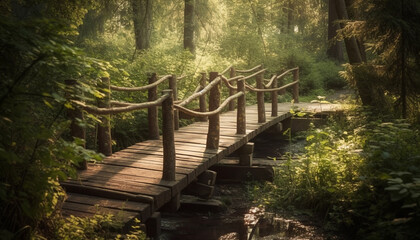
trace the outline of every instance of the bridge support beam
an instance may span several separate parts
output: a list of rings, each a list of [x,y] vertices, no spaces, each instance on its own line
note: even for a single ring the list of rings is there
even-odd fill
[[[265,106],[264,101],[264,92],[257,92],[257,96],[258,112],[258,123],[262,123],[266,122]],[[263,89],[264,87],[263,77],[263,73],[261,73],[256,76],[257,89]]]
[[[180,198],[181,194],[179,193],[177,194],[171,198],[171,200],[162,207],[161,210],[163,212],[176,212],[180,207]]]
[[[272,110],[272,112],[271,116],[273,117],[278,116],[278,93],[277,91],[273,91],[274,92],[271,92]],[[278,84],[277,77],[273,80],[271,87],[272,89],[277,88]]]
[[[178,100],[177,83],[177,79],[176,75],[172,75],[169,79],[169,88],[172,89],[173,93],[173,101],[177,101]],[[175,130],[179,130],[179,113],[177,109],[174,109],[174,128]]]
[[[203,95],[199,97],[199,102],[200,112],[205,112],[207,111],[206,100],[206,95]],[[206,74],[204,71],[202,74],[201,72],[200,85],[200,90],[202,90],[206,85]],[[203,117],[199,118],[199,121],[206,122],[208,119],[208,117]]]
[[[248,142],[239,149],[239,165],[244,166],[252,166],[252,162],[254,149],[254,143],[252,142]]]
[[[148,123],[149,139],[154,140],[155,140],[159,139],[159,135],[158,116],[158,108],[159,107],[155,106],[153,107],[149,107],[148,110]],[[148,90],[148,100],[149,102],[154,101],[157,99],[157,86],[153,87]],[[157,77],[156,73],[151,73],[148,79],[148,83],[151,84],[157,81]]]
[[[146,233],[149,238],[155,240],[159,239],[159,238],[161,231],[161,213],[159,212],[154,212],[151,217],[149,217],[146,221]]]
[[[112,145],[111,132],[110,119],[110,115],[106,115],[98,117],[102,122],[98,124],[98,131],[97,135],[98,145],[98,151],[106,156],[112,155]],[[104,97],[101,99],[98,98],[98,108],[110,108],[110,80],[107,76],[100,79],[102,81],[100,85],[101,89],[100,91],[104,94]]]
[[[235,105],[236,100],[232,100],[234,101],[229,102],[229,111],[233,111],[235,108],[236,103]],[[230,72],[230,78],[232,78],[236,76],[236,72],[234,67],[231,67]],[[231,96],[235,94],[236,93],[235,89],[233,89],[229,88],[229,96]]]
[[[243,92],[244,94],[238,98],[237,105],[238,103],[237,110],[237,134],[246,134],[246,96],[245,85],[244,80],[238,80],[237,83],[238,92]]]
[[[207,137],[206,148],[209,149],[215,149],[217,150],[219,146],[220,130],[220,113],[217,113],[209,117],[209,124]],[[220,103],[220,82],[214,86],[210,91],[209,104],[209,111],[211,111],[215,110],[219,107]],[[211,72],[209,82],[211,82],[218,77],[218,72]]]
[[[299,83],[295,83],[297,84],[293,85],[292,93],[293,97],[294,103],[299,103]],[[293,80],[294,82],[299,80],[299,68],[297,68],[297,69],[293,71]]]
[[[162,121],[163,119],[162,127],[163,137],[162,135],[163,143],[163,167],[162,180],[171,181],[175,181],[176,154],[175,150],[174,129],[174,112],[172,90],[164,90],[162,94],[169,94],[169,97],[163,101],[162,106]]]

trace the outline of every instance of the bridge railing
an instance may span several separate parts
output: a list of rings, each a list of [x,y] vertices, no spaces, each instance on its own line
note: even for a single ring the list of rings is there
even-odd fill
[[[138,87],[121,87],[110,85],[110,78],[101,78],[100,84],[104,97],[98,99],[98,106],[93,106],[85,103],[69,94],[67,96],[76,108],[68,110],[68,116],[72,120],[71,129],[71,136],[85,139],[85,130],[77,125],[77,118],[83,119],[83,111],[100,116],[101,123],[98,127],[98,151],[108,156],[112,154],[112,144],[110,126],[110,115],[148,108],[149,139],[159,139],[158,112],[158,107],[162,106],[162,130],[163,152],[163,169],[162,180],[175,181],[175,164],[176,155],[174,139],[174,131],[179,128],[178,110],[195,117],[202,121],[209,121],[206,145],[206,150],[215,150],[219,149],[220,129],[220,115],[223,109],[229,105],[229,110],[237,109],[237,134],[246,134],[246,92],[257,92],[258,122],[263,124],[266,120],[265,114],[264,93],[270,92],[272,100],[272,116],[277,116],[277,97],[279,92],[283,93],[286,88],[292,87],[293,100],[298,103],[299,91],[299,68],[290,69],[279,75],[274,75],[264,83],[264,67],[260,65],[251,69],[245,70],[236,70],[232,65],[220,73],[214,72],[209,73],[209,83],[206,84],[207,74],[202,72],[199,84],[193,94],[182,100],[178,100],[177,87],[177,80],[182,79],[172,75],[167,75],[158,79],[155,73],[151,74],[148,79],[149,85]],[[130,103],[111,100],[111,91],[148,91],[148,102],[140,103]],[[169,89],[163,91],[160,98],[157,93],[157,86],[167,80],[169,81]],[[277,86],[288,73],[293,73],[293,82],[280,87]],[[189,110],[186,105],[199,98],[200,111]],[[229,91],[229,96],[220,104],[222,82]],[[66,82],[68,90],[75,89],[78,81],[70,80]],[[254,77],[256,81],[256,87],[252,86],[246,82]],[[242,75],[236,77],[236,73],[250,74],[246,76]],[[87,163],[83,163],[82,169],[87,169]],[[229,72],[229,79],[223,75]],[[208,96],[208,112],[207,108],[206,95]]]

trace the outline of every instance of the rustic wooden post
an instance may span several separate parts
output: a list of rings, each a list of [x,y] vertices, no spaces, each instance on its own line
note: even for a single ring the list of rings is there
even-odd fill
[[[237,101],[233,100],[229,102],[229,111],[233,111],[235,108],[236,102]],[[236,72],[234,67],[231,67],[230,72],[230,78],[232,78],[236,76]],[[229,87],[229,96],[231,96],[235,94],[236,93],[235,89],[230,89]]]
[[[148,123],[149,139],[159,139],[159,135],[158,116],[158,108],[159,107],[155,106],[153,107],[149,107],[148,110]],[[148,90],[148,101],[155,101],[157,98],[157,86],[153,87]],[[156,73],[153,73],[149,75],[148,79],[148,83],[151,84],[157,81],[157,77]]]
[[[199,97],[199,100],[200,112],[206,112],[207,110],[206,101],[206,97],[207,96],[203,95]],[[206,85],[206,74],[207,73],[203,72],[200,80],[200,90],[202,90]],[[199,121],[205,122],[209,118],[205,117],[201,117],[200,119],[199,117]]]
[[[67,109],[67,116],[71,121],[70,130],[70,134],[72,138],[79,138],[85,141],[86,136],[85,129],[77,124],[78,119],[83,120],[84,118],[83,113],[80,109],[76,108],[72,109]],[[66,88],[66,98],[69,100],[77,100],[79,99],[75,96],[78,92],[76,89],[77,84],[78,86],[77,80],[71,79],[67,79],[69,80],[65,80]],[[87,162],[83,160],[78,167],[79,169],[83,169],[83,170],[87,169]],[[85,143],[83,143],[83,147],[85,147]]]
[[[284,77],[282,77],[278,79],[278,86],[282,87],[284,84],[284,79],[283,81]],[[286,89],[283,89],[278,92],[280,95],[284,95],[286,93]]]
[[[274,116],[278,116],[278,93],[277,91],[273,91],[272,93],[271,91],[272,110],[272,112],[271,116],[276,117]],[[277,88],[278,84],[277,79],[277,77],[275,77],[272,83],[271,88]]]
[[[106,156],[112,155],[112,144],[110,124],[110,115],[103,115],[98,118],[102,121],[98,125],[98,132],[97,136],[98,144],[98,151]],[[99,108],[110,108],[110,79],[107,77],[101,77],[100,90],[105,96],[101,99],[97,98],[97,103]]]
[[[177,101],[178,100],[177,85],[177,80],[176,75],[172,75],[169,79],[169,88],[172,89],[173,93],[173,101]],[[179,129],[179,113],[177,109],[174,109],[174,129],[177,130]]]
[[[244,81],[246,80],[239,79],[237,82],[237,88],[238,92],[242,92],[245,94],[241,96],[238,99],[237,104],[238,102],[237,111],[237,134],[246,134],[246,108],[245,82]]]
[[[299,103],[299,83],[295,83],[297,84],[293,85],[293,89],[292,92],[294,103]],[[299,79],[299,68],[297,68],[297,69],[293,71],[293,81],[298,81]]]
[[[220,115],[221,114],[217,113],[209,117],[209,123],[207,139],[206,146],[207,149],[218,149],[219,145],[220,131]],[[210,90],[209,103],[209,111],[211,111],[215,110],[219,107],[220,103],[220,88],[219,90],[220,83],[218,83]],[[209,82],[211,82],[218,77],[218,72],[210,72],[210,77]]]
[[[170,89],[163,91],[163,94],[169,94],[169,97],[163,101],[162,106],[162,135],[163,147],[163,169],[162,180],[171,181],[175,181],[176,154],[175,150],[174,137],[174,121],[173,93],[174,92]]]
[[[264,92],[257,92],[257,96],[258,112],[258,123],[262,123],[266,122],[265,108],[264,101]],[[262,89],[264,88],[263,77],[263,73],[261,73],[256,76],[256,81],[257,87],[258,89]]]
[[[239,165],[251,167],[252,165],[253,156],[254,148],[254,143],[250,142],[248,142],[239,149]]]

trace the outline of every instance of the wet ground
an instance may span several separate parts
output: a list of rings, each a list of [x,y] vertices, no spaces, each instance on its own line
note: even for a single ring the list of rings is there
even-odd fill
[[[223,203],[224,208],[219,210],[203,209],[189,209],[183,206],[177,213],[162,213],[162,240],[237,240],[260,239],[311,239],[316,240],[325,238],[316,222],[308,215],[302,214],[298,215],[289,213],[281,214],[268,213],[254,204],[247,196],[246,191],[247,184],[226,184],[222,185],[216,185],[214,199]],[[303,138],[295,137],[291,144],[287,137],[279,135],[273,135],[267,134],[255,139],[255,148],[254,157],[271,159],[276,158],[280,161],[284,156],[285,152],[291,151],[296,154],[301,153],[305,143]]]

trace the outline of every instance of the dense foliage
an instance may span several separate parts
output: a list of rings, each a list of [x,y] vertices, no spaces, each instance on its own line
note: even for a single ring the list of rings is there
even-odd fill
[[[274,209],[311,209],[325,220],[326,228],[332,230],[344,230],[349,235],[358,239],[418,239],[420,235],[417,227],[420,222],[420,150],[418,146],[420,139],[420,132],[404,120],[394,120],[376,116],[370,112],[355,110],[329,122],[329,126],[319,129],[314,128],[307,132],[305,152],[298,160],[292,159],[287,160],[281,167],[277,168],[274,182],[261,185],[255,185],[251,193],[264,204]]]
[[[371,0],[363,1],[356,0],[352,6],[353,10],[358,12],[357,17],[348,23],[341,33],[347,36],[355,36],[365,44],[368,55],[367,61],[357,65],[347,65],[347,74],[344,76],[355,86],[363,87],[368,96],[365,96],[369,105],[388,111],[395,108],[395,115],[405,118],[410,118],[416,121],[420,120],[420,81],[419,70],[420,62],[420,44],[418,40],[420,35],[420,5],[419,1],[411,0],[401,0],[397,1],[393,0]]]
[[[141,86],[146,84],[149,73],[185,75],[178,83],[179,97],[184,98],[197,87],[200,72],[221,71],[232,64],[239,69],[246,69],[262,63],[268,70],[265,77],[299,66],[301,93],[309,99],[345,87],[347,83],[337,72],[344,69],[335,60],[326,58],[328,5],[326,0],[233,0],[202,0],[188,1],[193,6],[186,14],[183,0],[65,0],[61,1],[43,0],[9,0],[0,3],[0,235],[6,238],[29,238],[35,234],[71,238],[89,238],[109,220],[106,216],[89,220],[73,218],[61,221],[62,225],[51,225],[59,214],[59,207],[65,195],[58,182],[76,174],[75,167],[83,161],[97,161],[102,157],[94,151],[85,149],[96,149],[96,124],[101,121],[95,116],[85,113],[86,119],[76,123],[87,131],[87,139],[71,139],[68,131],[70,123],[66,117],[66,112],[74,108],[68,98],[80,98],[90,104],[103,97],[105,91],[99,87],[99,78],[110,77],[112,84],[122,86]],[[373,50],[368,62],[358,65],[347,66],[342,75],[358,89],[356,82],[366,82],[376,100],[382,101],[376,106],[387,106],[383,101],[402,106],[411,122],[415,122],[418,111],[418,56],[419,10],[417,2],[405,1],[370,1],[355,1],[354,8],[367,9],[359,15],[362,21],[350,22],[341,37],[359,33],[367,37],[363,39]],[[321,164],[325,179],[321,181],[315,174],[312,180],[292,183],[300,189],[315,187],[312,192],[298,191],[289,199],[279,196],[275,203],[282,205],[280,201],[294,199],[301,207],[313,206],[322,211],[344,215],[342,219],[350,221],[354,216],[341,210],[329,211],[329,206],[351,205],[359,212],[353,203],[341,201],[345,193],[341,188],[332,192],[322,187],[326,184],[334,187],[340,180],[359,203],[376,196],[365,189],[377,189],[376,181],[364,188],[353,186],[363,182],[354,178],[356,173],[370,170],[360,168],[360,161],[368,161],[378,165],[372,179],[382,175],[376,171],[387,165],[386,175],[380,184],[392,179],[385,193],[395,195],[396,188],[403,192],[397,202],[383,201],[385,207],[407,200],[407,207],[414,215],[419,213],[403,190],[414,191],[407,182],[415,183],[417,170],[403,170],[410,163],[400,160],[402,170],[387,167],[388,162],[376,155],[393,156],[393,152],[383,153],[390,146],[374,145],[369,139],[380,138],[372,131],[392,126],[405,131],[394,132],[400,141],[407,141],[407,147],[412,146],[410,138],[418,138],[418,132],[403,130],[408,128],[405,123],[395,122],[390,125],[371,122],[372,126],[347,135],[333,130],[314,132],[310,139],[315,145],[309,146],[307,159],[299,169],[313,171],[314,163]],[[120,149],[147,138],[147,119],[145,110],[112,116],[113,149]],[[377,154],[369,158],[356,153],[344,154],[332,140],[339,138],[359,145],[363,152]],[[147,98],[146,93],[138,94],[112,93],[113,99],[131,102],[144,102]],[[186,23],[193,37],[194,50],[183,47],[183,30]],[[402,211],[389,216],[371,215],[385,222],[391,218],[410,218]],[[81,236],[60,235],[60,228],[80,229]],[[140,48],[136,42],[141,31],[146,31],[148,43]],[[410,161],[416,161],[417,150],[413,147],[406,150]],[[66,80],[77,80],[79,85],[72,88],[65,85]],[[318,201],[324,196],[332,196],[330,204]],[[291,166],[297,180],[302,176],[300,170]],[[154,3],[141,11],[134,11],[144,3]],[[297,201],[297,193],[307,197],[308,202]],[[331,151],[338,155],[332,159],[322,160]],[[290,93],[279,97],[279,101],[290,101]],[[363,191],[366,197],[358,200],[356,191]],[[341,172],[351,165],[353,170],[347,173]],[[418,220],[413,216],[404,226]],[[143,18],[149,22],[143,25],[138,23]],[[341,157],[347,159],[345,163],[337,163]],[[184,19],[186,15],[191,16],[187,24]],[[403,11],[402,16],[393,11]],[[347,185],[344,178],[352,180]],[[135,14],[147,14],[145,18]],[[59,232],[47,232],[54,229]]]

